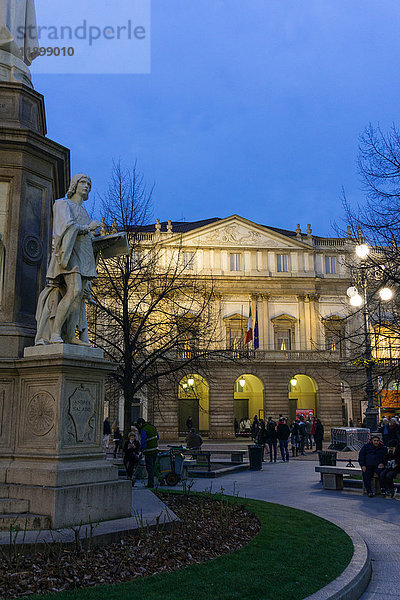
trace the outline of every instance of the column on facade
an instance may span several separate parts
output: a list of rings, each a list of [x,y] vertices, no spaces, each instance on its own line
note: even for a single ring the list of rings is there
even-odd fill
[[[309,297],[310,317],[311,331],[312,349],[320,349],[320,339],[319,316],[319,294],[310,294]]]
[[[224,331],[223,312],[222,307],[223,303],[222,294],[218,293],[214,293],[213,296],[214,312],[214,316],[216,324],[215,331],[215,344],[212,345],[219,348],[226,348],[226,332]]]
[[[305,295],[300,293],[297,297],[298,304],[299,324],[299,350],[306,350],[307,346],[306,324],[305,313]]]
[[[265,350],[272,349],[272,344],[270,340],[269,327],[269,294],[262,294],[262,332],[260,340],[260,347]]]

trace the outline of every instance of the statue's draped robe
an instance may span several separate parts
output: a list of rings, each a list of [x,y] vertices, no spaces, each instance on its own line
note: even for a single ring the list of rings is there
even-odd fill
[[[38,55],[37,49],[39,45],[37,31],[34,0],[0,0],[0,50],[5,50],[21,59],[25,64],[29,66],[34,58]]]
[[[79,232],[88,228],[91,220],[86,210],[71,200],[67,199],[61,199],[54,204],[54,247],[47,273],[48,284],[39,296],[36,315],[38,326],[35,344],[42,340],[48,344],[52,333],[52,320],[54,319],[58,304],[66,289],[63,275],[77,273],[81,275],[85,290],[89,293],[90,280],[96,276],[96,264],[91,233],[81,234]],[[67,322],[64,327],[64,339],[69,343],[74,336],[76,329],[87,332],[87,324],[84,297],[81,302],[79,314],[73,313],[70,318],[74,322]]]

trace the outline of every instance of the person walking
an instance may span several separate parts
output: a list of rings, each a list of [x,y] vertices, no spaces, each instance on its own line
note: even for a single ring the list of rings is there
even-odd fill
[[[288,426],[283,417],[281,417],[278,424],[277,429],[277,437],[279,441],[280,449],[283,462],[289,462],[288,442],[290,434],[290,430]]]
[[[314,434],[314,438],[316,445],[316,451],[322,451],[322,447],[324,434],[324,429],[323,425],[320,420],[321,419],[316,419],[315,429]]]
[[[154,474],[155,464],[158,452],[158,442],[159,436],[156,427],[142,418],[137,419],[137,426],[140,433],[140,450],[143,454],[145,458],[145,464],[148,476],[148,480],[147,487],[154,488]]]
[[[291,431],[290,435],[292,448],[292,457],[298,456],[299,452],[299,424],[298,420],[296,420],[292,423],[291,427],[290,431]]]
[[[376,434],[374,435],[368,443],[363,445],[359,453],[358,461],[362,471],[362,475],[365,488],[369,497],[372,497],[376,494],[373,493],[371,483],[374,472],[378,475],[381,487],[385,485],[382,479],[382,473],[384,469],[384,461],[387,454],[387,449]]]

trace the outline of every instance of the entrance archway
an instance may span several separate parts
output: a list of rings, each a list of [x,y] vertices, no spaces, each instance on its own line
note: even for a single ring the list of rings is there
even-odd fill
[[[178,427],[179,435],[186,435],[188,431],[187,422],[188,418],[191,417],[195,430],[206,435],[209,433],[209,386],[206,380],[201,376],[197,374],[191,374],[186,376],[180,381],[178,389]]]
[[[256,414],[260,418],[264,418],[263,395],[264,386],[262,382],[257,376],[250,374],[244,374],[236,379],[234,386],[234,416],[239,423],[242,418],[250,417],[251,422]]]
[[[313,411],[313,415],[317,415],[318,410],[317,401],[317,387],[315,381],[309,376],[302,374],[295,374],[290,380],[288,385],[289,409],[289,417],[292,422],[296,417],[296,411],[304,411],[305,416],[308,411]]]

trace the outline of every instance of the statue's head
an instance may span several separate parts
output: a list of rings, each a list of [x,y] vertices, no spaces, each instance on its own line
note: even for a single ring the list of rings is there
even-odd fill
[[[88,193],[90,192],[92,184],[90,177],[88,175],[81,173],[74,175],[71,180],[70,185],[67,192],[67,198],[72,198],[76,192],[77,190],[78,184],[82,181],[84,181],[88,183],[89,188]]]

